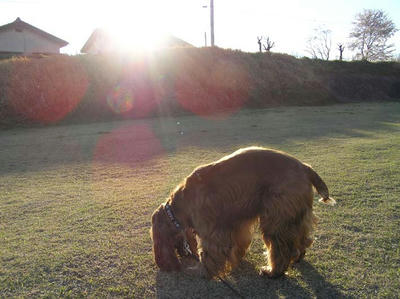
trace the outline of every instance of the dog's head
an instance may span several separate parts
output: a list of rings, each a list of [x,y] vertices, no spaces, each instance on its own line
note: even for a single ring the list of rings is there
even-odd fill
[[[176,228],[169,218],[165,210],[164,205],[162,205],[152,214],[152,223],[151,234],[153,242],[153,252],[155,261],[158,267],[163,271],[181,271],[181,263],[178,256],[184,256],[186,252],[185,245],[185,239],[189,243],[190,249],[194,254],[197,254],[197,244],[195,235],[192,229],[188,228],[180,230]]]

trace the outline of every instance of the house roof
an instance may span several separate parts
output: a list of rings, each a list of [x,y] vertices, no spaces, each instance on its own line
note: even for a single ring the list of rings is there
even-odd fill
[[[108,32],[108,31],[101,28],[96,28],[92,33],[89,38],[84,45],[81,50],[81,53],[88,53],[89,50],[98,38],[103,38],[110,42],[114,41],[113,40],[112,34]],[[163,38],[161,43],[163,47],[194,47],[194,46],[187,42],[183,40],[171,35],[168,35]]]
[[[105,37],[109,38],[108,34],[105,30],[98,28],[96,28],[92,33],[89,38],[86,42],[81,50],[81,53],[87,53],[88,51],[96,40],[98,38],[102,36]]]
[[[18,17],[15,21],[4,25],[0,26],[0,32],[12,29],[14,29],[18,31],[22,31],[24,29],[29,30],[57,44],[61,47],[68,45],[68,42],[65,41],[40,29],[33,26],[23,21]]]
[[[168,35],[164,40],[165,45],[168,47],[194,47],[193,45],[183,40],[172,35]]]

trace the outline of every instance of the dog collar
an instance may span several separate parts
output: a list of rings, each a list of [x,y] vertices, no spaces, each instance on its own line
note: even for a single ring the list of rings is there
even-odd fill
[[[164,207],[165,207],[166,214],[167,214],[171,221],[178,230],[182,230],[182,227],[178,221],[175,217],[172,211],[172,209],[171,207],[167,202]]]
[[[182,231],[183,229],[181,225],[177,219],[175,217],[173,213],[172,208],[167,202],[164,206],[167,216],[169,217],[171,221],[177,229]],[[194,255],[191,250],[185,234],[184,235],[183,246],[184,252],[186,256],[194,256]]]

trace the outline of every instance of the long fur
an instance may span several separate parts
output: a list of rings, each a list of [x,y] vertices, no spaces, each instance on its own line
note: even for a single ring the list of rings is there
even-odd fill
[[[185,234],[193,247],[197,247],[200,259],[199,264],[193,268],[197,274],[212,277],[225,273],[237,265],[245,254],[251,242],[254,226],[258,221],[267,250],[268,265],[262,268],[262,273],[270,277],[278,277],[286,271],[289,265],[303,258],[306,250],[312,243],[311,234],[316,221],[312,211],[313,201],[313,185],[322,197],[321,201],[328,204],[333,204],[334,200],[330,198],[327,186],[316,172],[308,165],[283,152],[257,147],[252,147],[239,150],[215,162],[197,168],[176,188],[167,201],[171,206],[176,217],[184,227],[191,229],[192,234]],[[179,255],[179,241],[185,232],[176,231],[161,205],[153,214],[152,228],[153,248],[156,263],[163,270],[181,270]]]

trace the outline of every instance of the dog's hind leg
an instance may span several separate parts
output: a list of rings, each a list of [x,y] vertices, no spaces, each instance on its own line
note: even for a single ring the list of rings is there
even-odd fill
[[[295,247],[295,242],[298,235],[298,224],[293,219],[298,212],[293,209],[289,210],[287,204],[282,204],[283,198],[281,197],[270,198],[268,206],[260,216],[260,227],[267,250],[267,254],[268,266],[262,267],[261,274],[273,278],[281,276],[288,268],[292,259],[293,253],[297,251]]]
[[[296,263],[301,261],[304,257],[307,248],[311,246],[313,242],[312,236],[313,226],[317,223],[317,219],[310,208],[305,214],[300,223],[298,227],[298,234],[295,240],[294,248],[294,252],[292,254],[292,263]]]

